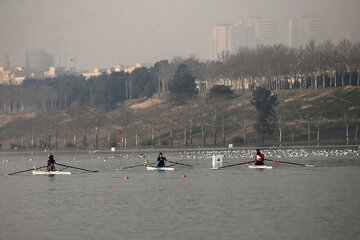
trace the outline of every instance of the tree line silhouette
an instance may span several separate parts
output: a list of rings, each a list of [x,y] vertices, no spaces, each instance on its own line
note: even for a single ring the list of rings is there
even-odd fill
[[[280,44],[269,46],[260,45],[254,48],[242,47],[234,54],[222,53],[217,61],[200,61],[195,55],[184,59],[176,56],[172,61],[164,60],[158,62],[151,68],[138,68],[130,73],[123,72],[104,73],[97,77],[93,77],[87,80],[81,76],[59,76],[54,78],[40,79],[25,79],[21,85],[0,85],[0,112],[45,112],[53,109],[66,110],[75,102],[89,106],[101,107],[107,110],[115,109],[118,104],[126,100],[153,96],[156,93],[160,95],[171,93],[171,95],[183,97],[187,99],[198,93],[200,88],[196,89],[195,80],[199,83],[205,83],[208,90],[217,85],[226,85],[236,92],[254,90],[258,85],[270,90],[343,87],[347,85],[360,86],[360,43],[354,44],[345,39],[335,44],[330,41],[317,44],[313,41],[308,42],[305,47],[293,48]]]

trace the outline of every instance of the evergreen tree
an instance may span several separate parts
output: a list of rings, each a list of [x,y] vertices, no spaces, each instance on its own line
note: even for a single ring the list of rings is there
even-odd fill
[[[230,99],[234,97],[234,92],[229,86],[219,85],[214,85],[210,90],[209,97],[212,98],[225,98]]]
[[[96,106],[100,106],[107,110],[111,110],[115,108],[116,104],[126,99],[126,93],[125,91],[126,87],[125,83],[128,77],[128,74],[123,72],[117,72],[110,75],[103,74],[95,78],[90,90],[89,97],[91,93],[93,100],[93,104]]]
[[[156,79],[153,73],[143,66],[142,68],[136,68],[130,75],[131,82],[132,88],[132,98],[151,97],[156,91],[157,84]]]
[[[194,77],[190,72],[188,68],[185,64],[180,64],[177,69],[174,76],[173,80],[171,83],[169,88],[170,92],[178,104],[182,104],[193,97],[195,93],[196,86]]]
[[[277,120],[276,112],[274,108],[277,104],[277,95],[272,95],[270,91],[261,87],[257,87],[253,92],[253,98],[251,102],[255,107],[257,113],[255,127],[256,131],[262,136],[262,143],[264,143],[265,134],[271,135],[276,126],[276,118]]]

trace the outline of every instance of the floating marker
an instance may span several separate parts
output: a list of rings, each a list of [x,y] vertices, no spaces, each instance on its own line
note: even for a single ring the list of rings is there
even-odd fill
[[[180,177],[184,178],[188,177],[184,174]]]
[[[213,155],[212,158],[212,168],[218,168],[223,166],[223,156],[221,155]]]
[[[129,177],[125,176],[124,178],[125,180],[129,179]]]

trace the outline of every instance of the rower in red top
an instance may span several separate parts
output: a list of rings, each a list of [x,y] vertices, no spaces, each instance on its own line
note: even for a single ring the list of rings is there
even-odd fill
[[[47,170],[50,171],[55,171],[55,166],[56,162],[53,155],[52,154],[48,156],[49,160],[48,159]]]
[[[259,149],[256,149],[255,160],[255,162],[256,160],[255,165],[264,165],[264,156],[260,151]]]

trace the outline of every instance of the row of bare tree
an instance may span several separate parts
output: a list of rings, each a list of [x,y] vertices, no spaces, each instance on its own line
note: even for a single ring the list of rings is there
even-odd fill
[[[222,64],[223,72],[222,76],[229,81],[232,86],[236,89],[246,89],[246,84],[249,90],[257,85],[261,84],[270,90],[277,89],[306,88],[310,87],[316,89],[320,87],[341,87],[347,85],[355,85],[359,86],[360,82],[359,76],[360,68],[360,43],[354,44],[345,39],[335,45],[332,41],[328,41],[318,44],[313,41],[308,42],[305,47],[295,48],[289,48],[284,45],[280,44],[272,46],[258,46],[252,49],[244,47],[239,49],[237,53],[232,55],[224,53],[220,56]]]
[[[119,148],[166,147],[220,147],[232,143],[236,146],[244,146],[261,142],[261,136],[254,131],[254,110],[245,98],[240,100],[200,97],[194,102],[180,107],[171,101],[166,101],[162,104],[157,104],[147,108],[134,108],[127,104],[120,105],[118,109],[112,112],[108,112],[92,107],[86,108],[78,104],[72,105],[68,112],[58,111],[51,111],[40,114],[33,118],[19,120],[9,125],[0,134],[12,140],[11,147],[37,149],[100,149],[109,148],[113,146]],[[350,100],[337,96],[333,97],[343,103],[332,110],[336,111],[332,114],[327,105],[312,106],[313,102],[302,103],[302,100],[286,105],[281,104],[278,110],[278,129],[273,135],[268,137],[266,143],[283,145],[294,144],[316,144],[331,143],[329,136],[333,136],[334,143],[353,144],[358,144],[359,111],[356,107],[356,101],[351,102],[353,96],[349,95]],[[357,88],[353,88],[353,94],[358,93]]]
[[[117,104],[125,100],[151,96],[156,92],[162,95],[167,94],[178,66],[182,64],[186,65],[191,75],[201,83],[205,84],[208,90],[214,85],[222,84],[230,86],[235,91],[247,91],[252,90],[259,86],[265,87],[269,90],[286,89],[324,88],[341,87],[348,85],[360,86],[360,43],[354,44],[345,39],[335,44],[330,41],[317,44],[313,41],[308,42],[305,47],[291,48],[281,44],[269,46],[260,45],[254,48],[241,47],[235,54],[222,53],[218,61],[201,62],[195,55],[185,59],[176,56],[172,61],[163,60],[158,62],[150,69],[140,68],[129,74],[122,72],[109,75],[105,74],[87,81],[81,77],[69,76],[60,76],[54,79],[47,79],[43,81],[36,79],[26,79],[21,86],[0,86],[0,112],[42,112],[54,109],[67,109],[75,100],[87,105],[103,106],[108,110],[114,109]]]

